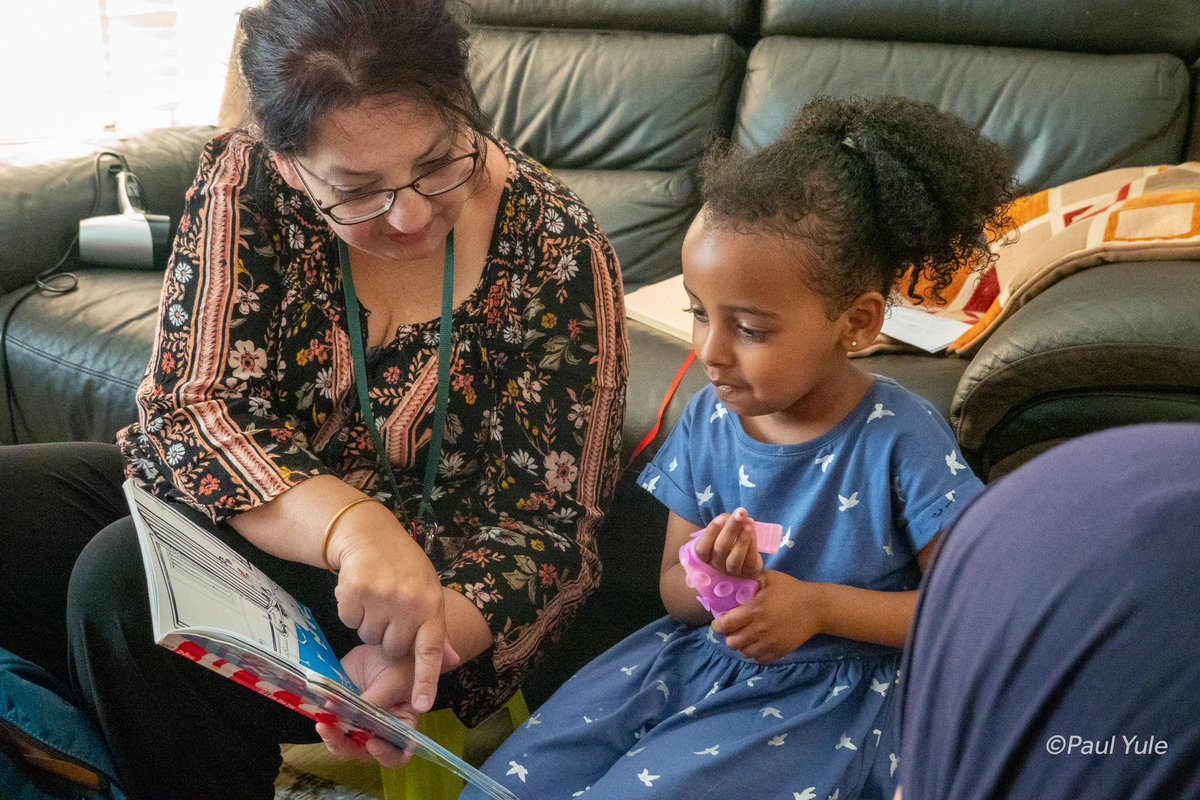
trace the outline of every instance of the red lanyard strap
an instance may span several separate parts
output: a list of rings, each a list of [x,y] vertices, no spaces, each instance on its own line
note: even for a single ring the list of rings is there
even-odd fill
[[[627,470],[633,466],[637,459],[655,439],[661,428],[665,413],[672,399],[680,384],[696,357],[693,350],[687,355],[665,395],[657,415],[655,424],[635,448],[625,468]]]

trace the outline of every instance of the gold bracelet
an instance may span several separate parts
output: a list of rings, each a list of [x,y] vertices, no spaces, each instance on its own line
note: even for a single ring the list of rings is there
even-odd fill
[[[372,497],[360,497],[353,500],[338,510],[332,517],[327,525],[323,537],[322,555],[326,568],[335,575],[338,574],[338,570],[333,567],[328,557],[328,548],[335,525],[342,515],[355,506],[361,503],[372,501]]]

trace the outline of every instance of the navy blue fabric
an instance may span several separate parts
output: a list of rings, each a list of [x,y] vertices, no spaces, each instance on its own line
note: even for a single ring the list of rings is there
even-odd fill
[[[6,800],[62,800],[67,797],[76,800],[124,800],[126,796],[115,784],[116,771],[110,754],[97,730],[85,714],[66,699],[66,689],[43,669],[0,647],[0,726],[10,732],[15,729],[40,742],[50,750],[87,765],[106,777],[108,785],[104,791],[96,792],[53,781],[34,780],[29,772],[8,753],[0,748],[0,796]]]
[[[1134,426],[1084,437],[1054,449],[1000,481],[967,509],[950,532],[926,579],[903,674],[901,782],[905,800],[963,800],[1034,797],[1139,800],[1200,797],[1200,458],[1200,425]]]

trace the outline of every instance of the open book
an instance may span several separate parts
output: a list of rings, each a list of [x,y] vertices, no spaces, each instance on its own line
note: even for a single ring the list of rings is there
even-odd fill
[[[159,644],[314,720],[336,725],[360,743],[372,735],[444,767],[497,800],[518,800],[511,791],[379,707],[362,700],[310,611],[243,557],[167,503],[152,495],[133,479],[125,483],[125,493],[135,521],[146,571],[155,638]]]

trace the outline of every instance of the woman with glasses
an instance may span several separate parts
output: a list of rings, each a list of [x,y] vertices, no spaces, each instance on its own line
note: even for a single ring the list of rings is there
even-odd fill
[[[16,511],[0,524],[5,575],[20,573],[0,597],[4,619],[0,644],[70,680],[107,739],[131,797],[272,797],[280,742],[316,739],[308,721],[158,647],[151,636],[142,564],[119,486],[124,475],[142,479],[159,496],[183,502],[314,612],[364,695],[411,720],[437,703],[472,725],[503,704],[599,580],[594,537],[615,486],[627,358],[619,267],[611,246],[579,199],[535,161],[489,133],[467,78],[467,33],[450,0],[268,0],[241,15],[241,61],[254,129],[221,134],[205,148],[177,233],[161,299],[157,342],[137,397],[139,420],[118,434],[118,446],[76,444],[7,448],[0,471],[0,506]],[[331,727],[318,726],[333,751],[352,757],[355,749]],[[401,754],[373,739],[366,750],[385,764],[402,763]]]

